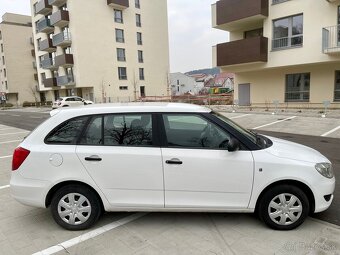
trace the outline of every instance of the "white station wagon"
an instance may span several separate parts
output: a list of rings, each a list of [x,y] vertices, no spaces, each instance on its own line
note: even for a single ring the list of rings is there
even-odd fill
[[[54,110],[51,117],[30,134],[14,152],[10,186],[13,197],[24,204],[44,208],[50,207],[55,221],[64,228],[71,230],[79,230],[88,228],[96,222],[104,211],[158,211],[223,212],[256,212],[269,227],[280,230],[290,230],[300,225],[309,214],[324,211],[332,204],[335,182],[330,161],[316,150],[294,143],[254,133],[244,129],[227,118],[204,107],[184,104],[161,104],[143,103],[141,104],[113,104]]]

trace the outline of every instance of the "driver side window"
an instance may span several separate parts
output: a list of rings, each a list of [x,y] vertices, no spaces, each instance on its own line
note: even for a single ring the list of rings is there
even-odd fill
[[[169,147],[184,148],[199,148],[216,149],[227,148],[227,144],[231,136],[228,133],[209,121],[205,119],[200,115],[188,114],[164,114],[163,118],[168,145]]]

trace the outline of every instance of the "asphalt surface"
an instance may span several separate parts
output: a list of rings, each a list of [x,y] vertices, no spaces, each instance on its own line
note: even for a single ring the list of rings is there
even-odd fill
[[[333,169],[337,180],[340,180],[340,139],[296,134],[273,132],[257,130],[257,132],[267,135],[284,139],[303,144],[319,151],[328,158],[330,159],[333,164]],[[49,113],[40,113],[16,111],[0,111],[0,124],[19,128],[29,130],[31,131],[49,117]],[[340,226],[340,185],[336,185],[333,202],[331,206],[327,211],[313,215],[313,217]]]

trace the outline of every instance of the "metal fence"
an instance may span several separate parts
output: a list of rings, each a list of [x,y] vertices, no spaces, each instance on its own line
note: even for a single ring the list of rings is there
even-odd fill
[[[338,25],[339,26],[334,26],[326,27],[322,29],[322,47],[323,53],[339,52],[340,50],[340,26]]]

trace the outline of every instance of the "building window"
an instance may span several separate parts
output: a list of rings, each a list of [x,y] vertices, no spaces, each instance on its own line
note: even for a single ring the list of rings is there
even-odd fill
[[[125,67],[118,67],[118,70],[119,80],[127,80],[127,68]]]
[[[140,93],[141,97],[145,97],[146,96],[145,87],[146,86],[140,86]]]
[[[125,49],[121,48],[117,48],[117,60],[120,61],[126,61]]]
[[[272,4],[275,5],[273,4],[277,4],[288,1],[290,0],[272,0]]]
[[[141,80],[145,80],[144,72],[144,68],[139,68],[139,79]]]
[[[136,25],[137,27],[141,27],[141,15],[140,14],[136,14]]]
[[[1,52],[3,52],[4,51],[3,46],[3,44],[1,44]]]
[[[310,73],[299,73],[297,74],[290,74],[286,75],[286,85],[285,98],[285,102],[308,102],[310,97]]]
[[[123,12],[120,10],[114,10],[114,18],[116,23],[123,23]]]
[[[138,61],[139,63],[143,63],[144,62],[143,55],[143,51],[139,50],[138,51]]]
[[[116,34],[116,42],[124,43],[125,42],[124,35],[124,30],[120,29],[117,29],[115,30]]]
[[[336,71],[335,74],[335,84],[334,97],[334,101],[340,101],[340,71]]]
[[[137,43],[138,45],[142,45],[143,44],[142,39],[142,33],[138,32],[137,33]]]
[[[5,87],[7,91],[8,89],[8,83],[9,82],[5,81]]]
[[[128,86],[120,86],[119,89],[122,90],[128,90]]]
[[[274,50],[287,48],[294,47],[298,47],[303,45],[303,14],[292,16],[286,18],[280,19],[273,21],[273,34],[272,49]]]
[[[7,72],[5,68],[3,69],[4,77],[7,77]]]
[[[140,8],[140,0],[135,0],[135,8],[141,9]]]
[[[5,57],[3,55],[2,58],[3,65],[5,65]]]
[[[245,39],[250,38],[263,36],[263,28],[258,28],[260,29],[256,29],[247,31],[244,32],[244,37]]]

